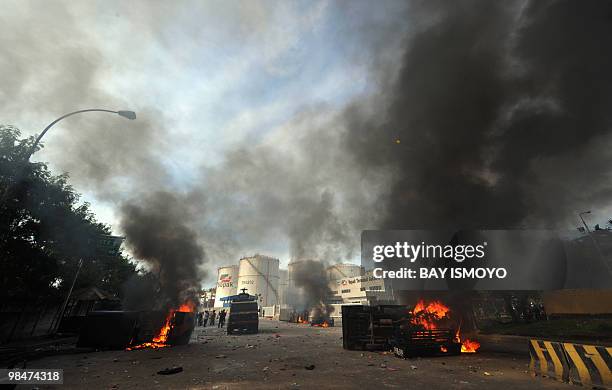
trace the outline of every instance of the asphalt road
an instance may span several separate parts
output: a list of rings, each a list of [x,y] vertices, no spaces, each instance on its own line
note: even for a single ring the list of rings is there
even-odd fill
[[[189,345],[156,350],[110,351],[49,357],[28,363],[28,368],[64,368],[64,386],[38,386],[42,388],[89,389],[300,389],[436,389],[563,389],[570,390],[575,387],[544,378],[533,378],[527,373],[529,358],[521,353],[486,352],[459,356],[401,360],[388,353],[342,350],[341,328],[315,328],[305,325],[262,320],[259,335],[226,336],[224,331],[216,328],[197,328]],[[176,366],[182,367],[184,371],[171,375],[158,375],[157,371]],[[493,352],[500,348],[482,348]],[[19,386],[25,389],[33,386]]]

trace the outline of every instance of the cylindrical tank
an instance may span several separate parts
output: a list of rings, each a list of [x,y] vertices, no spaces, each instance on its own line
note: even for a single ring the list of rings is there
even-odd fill
[[[260,307],[265,306],[270,306],[278,304],[279,296],[278,290],[279,286],[279,259],[257,254],[251,257],[247,257],[240,259],[238,276],[238,290],[246,288],[248,294],[254,295],[258,295],[258,304]]]
[[[287,279],[288,289],[293,291],[296,287],[295,278],[296,269],[300,268],[299,267],[299,261],[292,261],[288,263],[287,268],[287,273],[288,281]]]
[[[239,268],[237,265],[229,265],[227,266],[219,267],[216,288],[216,293],[215,298],[214,307],[222,307],[223,303],[220,299],[228,296],[237,295],[238,280]]]
[[[299,311],[304,309],[305,301],[303,288],[296,283],[296,275],[298,271],[304,268],[303,263],[304,265],[304,260],[293,260],[288,264],[287,269],[287,275],[288,279],[287,281],[286,304],[293,307],[294,309]]]
[[[344,264],[336,264],[331,266],[327,268],[326,272],[328,280],[332,281],[347,278],[351,278],[358,277],[362,275],[362,267],[359,265],[346,263]]]
[[[288,270],[279,269],[279,287],[278,291],[279,299],[278,304],[281,305],[286,305],[287,303],[288,280]]]

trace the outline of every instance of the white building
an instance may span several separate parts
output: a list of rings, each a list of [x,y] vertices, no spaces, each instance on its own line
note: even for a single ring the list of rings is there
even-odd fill
[[[369,271],[360,276],[342,278],[329,281],[329,286],[332,295],[329,297],[328,302],[334,304],[361,304],[365,305],[388,304],[394,302],[394,296],[391,287],[387,285],[383,279],[379,279],[374,277],[371,271]]]

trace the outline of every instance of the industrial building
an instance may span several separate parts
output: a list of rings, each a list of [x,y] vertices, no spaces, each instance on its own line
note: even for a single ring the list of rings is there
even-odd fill
[[[352,278],[361,276],[363,273],[363,268],[359,265],[354,264],[350,263],[340,263],[329,266],[326,270],[327,279],[331,281],[340,280],[346,278]]]
[[[257,254],[253,256],[240,258],[238,265],[229,265],[218,268],[216,288],[216,294],[214,307],[219,308],[228,305],[227,297],[238,294],[242,289],[246,289],[247,293],[258,296],[258,303],[259,307],[273,306],[280,304],[282,300],[278,291],[286,291],[286,271],[280,273],[278,259],[267,256]],[[281,274],[284,279],[283,284],[279,281]]]
[[[216,292],[216,287],[211,288],[200,291],[199,297],[200,303],[200,307],[204,309],[214,307]]]
[[[332,295],[328,298],[328,303],[335,304],[351,304],[374,305],[386,303],[393,303],[394,297],[392,288],[386,284],[384,279],[378,279],[373,276],[372,270],[356,276],[353,272],[350,276],[335,279],[329,281],[329,286]]]
[[[289,286],[288,285],[288,270],[279,269],[279,278],[278,299],[279,297],[278,305],[282,307],[288,305],[287,298],[287,294]]]
[[[289,263],[286,270],[279,268],[279,260],[272,257],[257,254],[253,256],[240,258],[238,265],[229,265],[218,268],[218,274],[214,307],[220,308],[228,305],[228,297],[238,294],[244,288],[249,294],[258,296],[258,304],[263,315],[277,315],[281,309],[288,310],[303,310],[304,300],[304,292],[295,282],[295,272],[300,266],[300,261],[293,261]],[[384,303],[390,303],[394,301],[393,291],[383,280],[374,278],[371,272],[365,272],[360,265],[348,263],[340,263],[326,267],[325,274],[331,293],[326,299],[327,303],[337,306],[345,304],[357,304],[374,305]],[[338,307],[336,314],[341,315]]]

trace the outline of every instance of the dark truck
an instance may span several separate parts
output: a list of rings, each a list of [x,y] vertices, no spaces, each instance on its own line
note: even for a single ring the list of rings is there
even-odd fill
[[[457,355],[461,353],[461,343],[457,341],[456,330],[451,328],[425,329],[411,324],[409,307],[401,305],[383,305],[373,306],[351,305],[342,305],[343,348],[350,350],[393,350],[396,356],[405,358],[434,355]]]
[[[227,325],[227,334],[253,334],[258,333],[258,310],[257,297],[246,294],[246,289],[242,289],[242,293],[239,294],[232,297],[230,305],[230,310]]]

